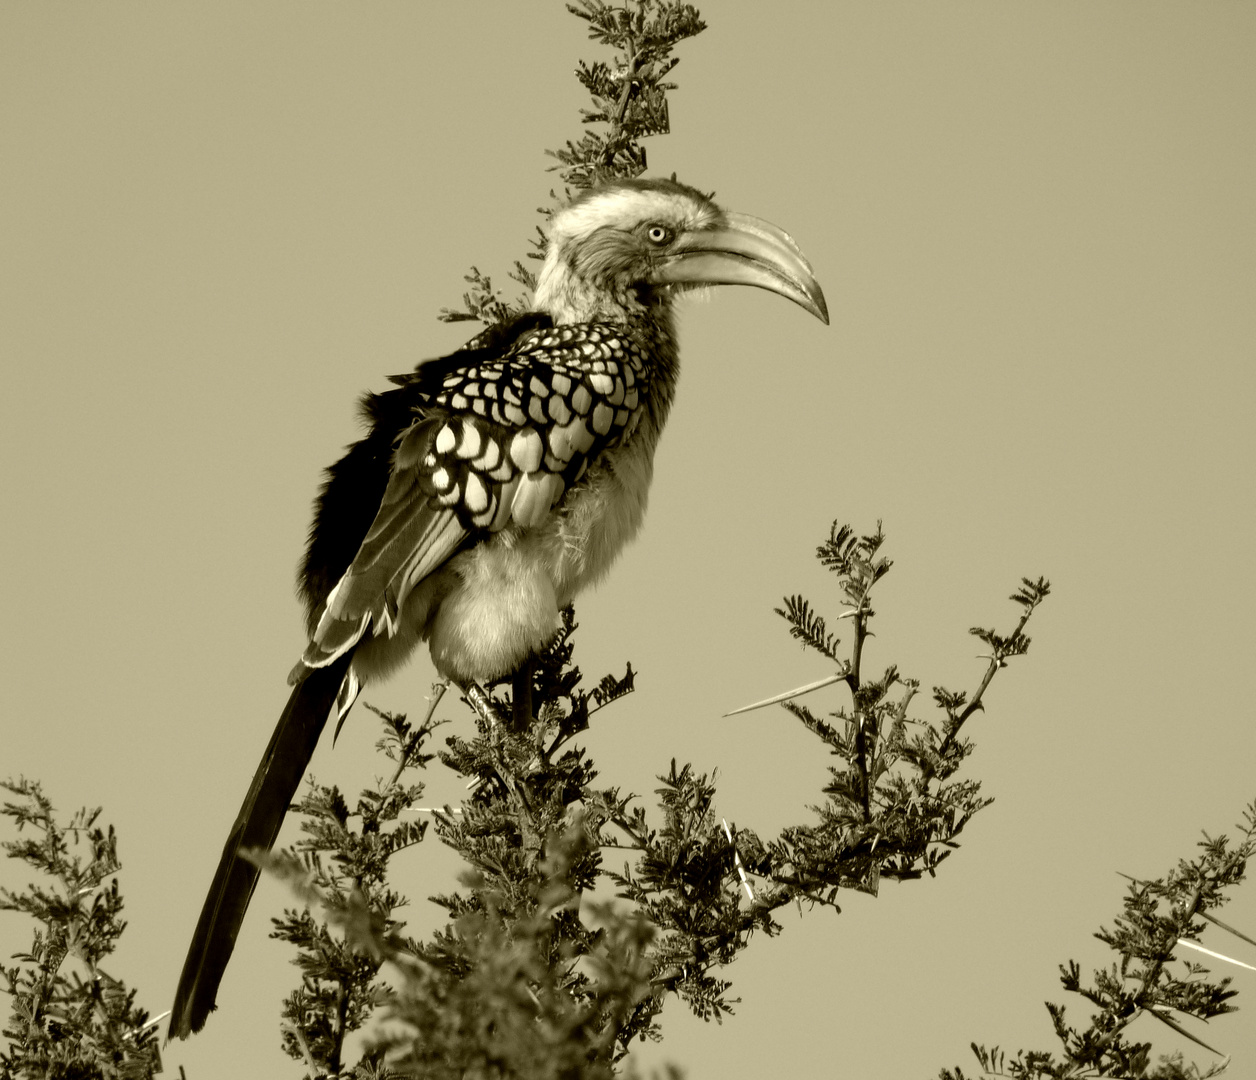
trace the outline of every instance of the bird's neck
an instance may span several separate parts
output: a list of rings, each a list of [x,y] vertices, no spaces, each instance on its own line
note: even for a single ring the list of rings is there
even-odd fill
[[[651,389],[649,399],[652,426],[659,432],[665,422],[673,400],[679,369],[679,358],[671,295],[665,291],[637,287],[609,288],[604,284],[596,286],[551,257],[543,268],[535,288],[533,308],[551,316],[556,324],[607,323],[625,328],[643,349],[649,360]]]
[[[641,313],[625,316],[623,322],[649,359],[649,391],[646,398],[646,406],[654,439],[661,435],[676,394],[676,382],[681,372],[681,357],[676,338],[676,321],[673,317],[671,300],[665,298]]]
[[[594,322],[627,323],[642,317],[651,317],[652,309],[670,305],[670,297],[629,283],[595,279],[584,272],[553,247],[549,252],[538,276],[534,294],[533,307],[548,314],[559,324],[573,324]]]

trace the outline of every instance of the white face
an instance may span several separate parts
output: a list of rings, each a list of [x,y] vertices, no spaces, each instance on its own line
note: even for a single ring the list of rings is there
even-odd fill
[[[550,243],[534,296],[535,307],[565,322],[619,317],[669,303],[675,295],[708,285],[735,284],[761,287],[790,299],[826,323],[828,318],[823,295],[811,269],[792,239],[775,225],[743,214],[726,213],[697,190],[666,181],[644,186],[620,185],[597,191],[555,214],[551,224]]]
[[[671,229],[673,233],[709,228],[721,220],[720,210],[709,202],[699,200],[680,192],[612,188],[583,200],[558,212],[552,220],[550,232],[551,245],[558,247],[588,239],[597,230],[608,226],[629,232],[641,226],[656,223]]]
[[[635,304],[630,288],[634,283],[649,280],[660,257],[665,256],[679,235],[718,226],[724,221],[722,211],[707,199],[682,187],[658,190],[627,187],[611,187],[584,198],[555,214],[551,223],[546,261],[539,275],[533,304],[562,322],[588,321],[597,318],[619,318]]]

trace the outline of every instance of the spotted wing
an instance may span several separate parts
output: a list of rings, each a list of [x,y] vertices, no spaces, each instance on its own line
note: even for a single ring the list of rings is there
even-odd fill
[[[396,380],[403,384],[424,382],[412,422],[396,442],[388,483],[376,517],[347,571],[331,591],[302,662],[308,667],[323,667],[356,644],[367,632],[395,634],[401,609],[414,587],[463,547],[510,526],[523,529],[540,526],[601,453],[631,437],[645,407],[646,367],[641,349],[619,330],[602,323],[539,329],[521,336],[509,351],[443,373],[439,385],[431,386],[427,372]]]

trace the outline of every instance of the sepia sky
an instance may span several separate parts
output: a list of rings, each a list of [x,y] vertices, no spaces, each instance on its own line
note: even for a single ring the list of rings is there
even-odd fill
[[[805,818],[825,779],[826,757],[785,712],[721,713],[829,673],[792,641],[771,609],[795,591],[836,615],[839,596],[812,556],[834,517],[867,531],[883,520],[894,570],[879,587],[867,665],[970,690],[983,670],[970,625],[1013,626],[1009,595],[1022,576],[1049,576],[1055,592],[1031,624],[1032,650],[994,681],[968,773],[995,799],[936,878],[849,898],[841,914],[784,912],[781,937],[757,940],[728,972],[741,1005],[722,1026],[695,1021],[674,1001],[642,1064],[676,1061],[692,1076],[930,1077],[955,1063],[973,1071],[970,1041],[1055,1049],[1043,1000],[1065,1001],[1076,1024],[1089,1012],[1058,987],[1057,965],[1073,956],[1089,971],[1111,955],[1090,935],[1118,912],[1124,874],[1152,878],[1191,854],[1201,831],[1225,832],[1256,793],[1256,710],[1252,695],[1256,430],[1256,7],[1224,3],[709,3],[707,33],[681,47],[669,136],[648,142],[650,164],[792,232],[829,298],[829,328],[770,293],[726,287],[684,309],[680,396],[661,446],[647,527],[601,590],[579,602],[578,659],[591,681],[632,661],[638,692],[600,715],[586,741],[606,783],[649,795],[672,757],[719,773],[719,814],[764,836]],[[504,282],[556,180],[542,151],[579,134],[576,59],[601,56],[561,3],[18,3],[0,2],[0,664],[0,774],[40,778],[61,811],[100,803],[120,834],[129,929],[110,968],[164,1012],[226,832],[288,692],[284,677],[304,644],[292,580],[320,472],[357,433],[355,397],[471,335],[435,320],[473,264]],[[167,1073],[196,1079],[300,1075],[277,1048],[278,1003],[296,974],[266,931],[288,897],[262,883],[206,1031],[166,1050]],[[353,792],[373,775],[374,722],[361,708],[312,769]],[[1255,974],[1234,970],[1242,1013],[1212,1022],[1202,1037],[1235,1057],[1233,1076],[1256,1076]],[[404,865],[413,931],[434,927],[439,913],[421,899],[454,883],[455,861],[433,840]],[[427,657],[364,696],[380,708],[418,711],[434,674]],[[0,913],[0,956],[29,945],[27,924]],[[1256,935],[1256,883],[1222,917]],[[1133,1034],[1212,1060],[1145,1017]],[[433,772],[432,802],[458,798],[458,787]],[[20,888],[27,872],[0,863],[0,883]],[[842,701],[833,688],[809,699],[820,710]],[[443,712],[464,733],[470,716],[453,705]]]

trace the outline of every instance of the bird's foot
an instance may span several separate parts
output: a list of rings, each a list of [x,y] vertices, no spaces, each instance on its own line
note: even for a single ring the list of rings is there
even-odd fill
[[[504,718],[499,714],[494,706],[488,693],[476,682],[469,682],[464,688],[465,697],[480,718],[491,730],[503,723]]]

